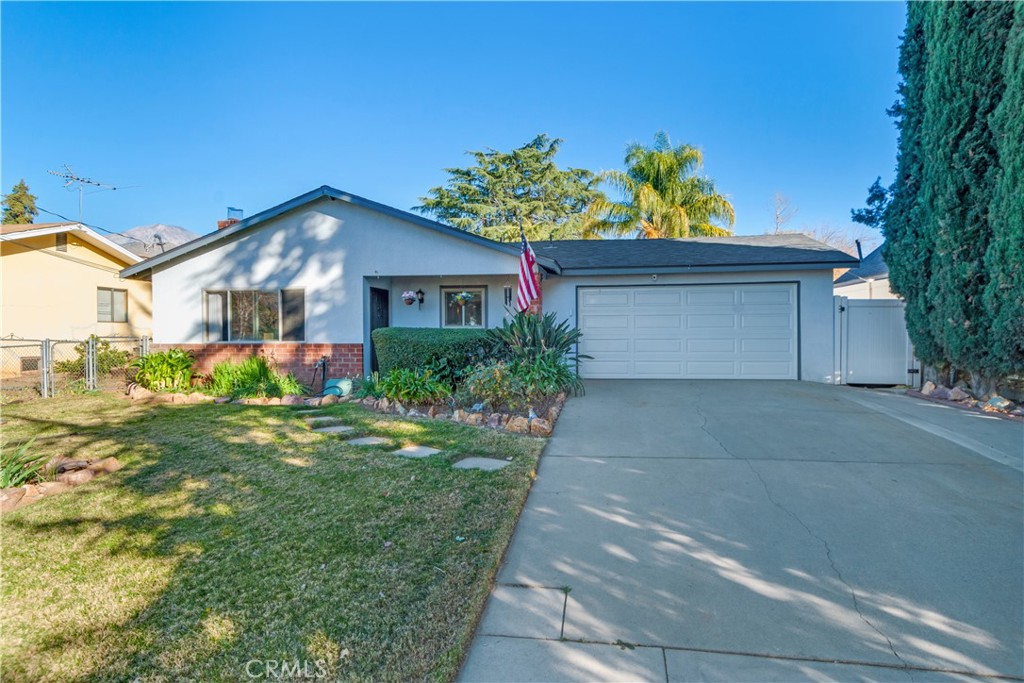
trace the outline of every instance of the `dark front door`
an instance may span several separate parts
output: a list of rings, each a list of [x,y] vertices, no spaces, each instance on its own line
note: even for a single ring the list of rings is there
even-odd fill
[[[377,356],[374,344],[372,340],[372,332],[376,329],[389,326],[389,290],[370,287],[370,324],[371,340],[370,344],[371,350],[371,371],[376,371],[379,369]]]

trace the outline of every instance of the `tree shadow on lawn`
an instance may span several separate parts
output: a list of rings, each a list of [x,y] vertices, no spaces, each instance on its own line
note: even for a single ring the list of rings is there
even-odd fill
[[[309,431],[301,417],[286,407],[128,404],[111,397],[87,397],[63,402],[57,412],[39,404],[14,409],[17,434],[39,433],[38,448],[90,458],[114,455],[127,464],[122,471],[5,516],[5,673],[10,680],[237,680],[247,677],[246,664],[256,673],[271,660],[342,678],[452,678],[526,493],[543,442],[441,422],[419,422],[381,416],[347,405],[328,410],[361,432],[393,437],[395,446],[361,449]],[[514,458],[512,465],[495,474],[452,470],[451,460],[468,453]],[[445,449],[447,454],[423,460],[402,459],[386,452],[411,441]]]

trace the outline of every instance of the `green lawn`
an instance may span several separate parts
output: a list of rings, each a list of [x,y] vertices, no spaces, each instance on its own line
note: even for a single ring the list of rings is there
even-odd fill
[[[325,410],[366,434],[392,437],[395,447],[347,447],[340,438],[313,434],[289,407],[140,404],[105,394],[9,405],[4,409],[4,443],[19,442],[37,434],[36,450],[82,458],[118,457],[127,467],[74,490],[5,515],[2,523],[1,664],[5,681],[140,680],[244,681],[249,660],[305,663],[310,673],[330,672],[326,679],[445,680],[453,678],[528,489],[543,441],[448,423],[383,416],[344,403]],[[450,463],[468,454],[513,458],[511,465],[496,473],[454,470]],[[387,452],[409,442],[441,448],[446,452],[424,460],[408,460]],[[265,671],[259,662],[249,672]]]

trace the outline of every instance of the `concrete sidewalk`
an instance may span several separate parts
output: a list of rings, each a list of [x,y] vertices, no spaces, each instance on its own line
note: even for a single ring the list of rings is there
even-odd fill
[[[985,675],[1024,677],[1022,474],[1012,466],[1024,449],[1024,428],[1020,424],[928,408],[909,398],[848,388],[793,382],[590,381],[587,396],[570,400],[543,458],[538,477],[460,677],[464,681],[649,680],[659,681],[874,680],[966,680]]]

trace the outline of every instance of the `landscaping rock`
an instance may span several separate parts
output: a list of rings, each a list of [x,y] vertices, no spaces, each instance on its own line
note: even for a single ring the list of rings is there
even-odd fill
[[[394,410],[400,415],[406,415],[408,411],[400,402],[394,402]]]
[[[70,459],[62,455],[52,456],[42,468],[42,472],[47,473],[56,473],[61,464],[70,460]]]
[[[486,422],[487,426],[496,429],[503,428],[508,419],[507,416],[500,413],[491,413],[488,417]]]
[[[336,404],[338,403],[338,397],[332,394],[329,394],[321,398],[319,405],[324,406]]]
[[[453,467],[457,469],[474,469],[486,471],[494,471],[502,469],[510,464],[508,461],[489,458],[473,457],[469,457],[455,463]]]
[[[282,405],[281,398],[277,397],[267,398],[265,405],[273,405],[277,406]]]
[[[964,401],[971,400],[972,396],[966,391],[962,388],[957,386],[951,389],[949,393],[949,399],[955,401]]]
[[[938,386],[928,395],[932,398],[943,399],[950,399],[950,390],[943,386]]]
[[[223,397],[218,397],[214,398],[213,402],[220,405],[227,404],[231,402],[231,398],[226,396],[221,396]]]
[[[122,469],[124,465],[114,457],[108,457],[92,463],[88,466],[88,470],[92,471],[98,474],[105,473],[112,473]]]
[[[466,415],[464,423],[465,424],[473,426],[479,426],[483,424],[485,420],[485,416],[482,413],[476,412]]]
[[[425,414],[415,409],[410,409],[407,413],[407,417],[413,417],[417,418],[422,417],[426,417]]]
[[[530,432],[535,435],[546,437],[550,436],[552,432],[552,426],[550,422],[542,418],[536,418],[530,422]]]
[[[291,406],[298,405],[302,405],[303,401],[302,397],[297,395],[292,394],[288,394],[283,396],[280,400],[280,405],[287,405]]]
[[[64,460],[57,465],[56,470],[58,474],[80,470],[88,467],[89,462],[85,460]]]
[[[144,400],[151,399],[157,394],[137,384],[133,384],[129,390],[129,395],[132,400]]]
[[[96,472],[88,469],[83,469],[64,473],[57,475],[57,482],[68,484],[73,486],[83,484],[90,481],[96,477]]]
[[[312,407],[319,407],[321,404],[321,398],[318,397],[314,398],[304,399],[304,405]]]
[[[427,416],[431,418],[437,418],[440,410],[436,405],[431,405],[428,409]]]
[[[553,425],[557,420],[560,414],[561,407],[557,405],[552,405],[548,410],[546,419]]]
[[[526,434],[530,434],[530,423],[528,419],[524,417],[515,416],[510,418],[505,427],[506,430],[514,433]]]
[[[201,393],[196,392],[188,395],[188,403],[213,403],[215,400],[215,398]]]
[[[994,395],[987,401],[986,405],[996,410],[1003,411],[1009,411],[1015,408],[1015,404],[1010,400],[998,395]]]
[[[467,415],[467,413],[460,409],[456,409],[453,413],[452,417],[453,421],[460,423],[464,422]]]
[[[0,513],[9,512],[15,508],[25,495],[26,491],[25,487],[0,489]]]
[[[402,457],[413,458],[424,458],[442,452],[438,449],[416,445],[411,445],[391,452],[394,454]]]
[[[935,389],[936,389],[936,385],[930,381],[926,381],[922,387],[920,391],[924,396],[930,396]]]
[[[22,503],[32,495],[37,501],[40,497],[57,495],[65,492],[71,489],[71,485],[65,482],[58,481],[41,483],[34,487],[27,487],[26,496]]]
[[[390,411],[391,405],[390,400],[385,397],[377,400],[377,409],[386,412]]]

